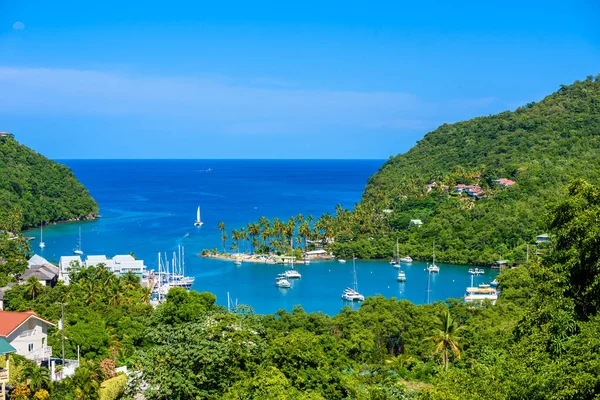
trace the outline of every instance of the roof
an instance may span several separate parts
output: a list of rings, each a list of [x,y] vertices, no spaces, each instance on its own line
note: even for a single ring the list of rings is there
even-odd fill
[[[40,265],[32,266],[25,271],[18,279],[22,281],[26,281],[29,277],[33,276],[40,280],[45,280],[45,281],[53,279],[59,275],[59,269],[51,264],[44,265]]]
[[[422,221],[419,219],[412,219],[410,222],[410,223],[415,224],[422,224]]]
[[[496,261],[495,263],[500,264],[508,264],[509,262],[509,260],[498,260],[500,261]]]
[[[16,352],[16,349],[7,342],[4,338],[0,338],[0,355],[3,355]]]
[[[104,255],[88,255],[86,258],[86,262],[99,262],[106,261],[108,260],[106,256]]]
[[[52,326],[55,326],[55,324],[40,317],[33,311],[29,310],[24,312],[16,312],[0,311],[0,337],[4,336],[4,337],[8,336],[18,328],[25,322],[31,318],[37,319]]]
[[[117,263],[127,262],[132,261],[136,261],[134,257],[130,255],[116,255],[113,257],[113,261]]]
[[[4,299],[4,295],[6,291],[10,290],[15,283],[9,283],[4,287],[0,288],[0,300],[2,300]]]
[[[327,252],[326,250],[321,249],[317,250],[309,251],[305,252],[306,255],[311,255],[326,254]]]
[[[548,234],[540,234],[542,235],[537,235],[537,238],[550,238],[550,235]]]
[[[46,259],[36,254],[35,254],[28,260],[28,264],[29,266],[40,265],[50,264]]]

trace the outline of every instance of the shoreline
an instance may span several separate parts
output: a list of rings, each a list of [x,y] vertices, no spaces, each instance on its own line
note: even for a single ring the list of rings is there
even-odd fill
[[[269,264],[273,265],[284,264],[291,264],[289,261],[290,256],[265,255],[259,254],[248,254],[242,253],[238,254],[222,253],[212,254],[214,253],[208,253],[206,254],[200,253],[196,256],[200,257],[225,261],[236,261]],[[335,258],[329,256],[327,257],[311,258],[299,260],[294,260],[294,264],[308,264],[305,262],[328,260],[335,260]]]

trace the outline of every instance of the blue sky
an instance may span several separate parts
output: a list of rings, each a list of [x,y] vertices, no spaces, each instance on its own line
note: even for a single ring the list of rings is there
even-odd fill
[[[21,142],[52,158],[385,158],[407,150],[426,133],[441,124],[499,112],[541,99],[562,85],[600,73],[600,2],[584,0],[556,1],[366,2],[251,2],[155,1],[135,2],[32,1],[0,0],[0,131],[12,131]]]

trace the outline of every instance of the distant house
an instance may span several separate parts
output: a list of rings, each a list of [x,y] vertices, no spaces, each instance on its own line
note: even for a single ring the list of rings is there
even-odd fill
[[[501,187],[506,188],[514,185],[516,182],[509,179],[501,178],[494,181]]]
[[[433,183],[430,183],[426,185],[427,189],[427,193],[428,193],[434,189],[437,185],[434,181]]]
[[[549,234],[542,234],[537,236],[536,237],[536,244],[540,245],[541,244],[547,244],[552,242],[551,238]]]
[[[7,132],[0,132],[0,137],[12,137],[13,135],[11,133]]]
[[[410,219],[409,227],[420,227],[424,224],[423,223],[420,219],[412,219],[411,221]]]
[[[498,260],[500,261],[496,261],[492,264],[491,268],[496,269],[502,269],[506,267],[508,267],[509,261],[507,260]]]
[[[51,356],[52,352],[52,348],[47,345],[47,328],[50,326],[55,326],[55,324],[40,317],[32,310],[23,312],[14,312],[0,311],[0,338],[4,339],[16,350],[16,354],[20,355],[28,359],[33,360],[39,363],[43,360],[48,360]]]
[[[41,284],[45,286],[54,287],[58,281],[59,273],[59,268],[55,266],[39,255],[35,255],[29,259],[27,269],[19,278],[19,283],[21,284],[27,281],[31,276],[36,277]]]

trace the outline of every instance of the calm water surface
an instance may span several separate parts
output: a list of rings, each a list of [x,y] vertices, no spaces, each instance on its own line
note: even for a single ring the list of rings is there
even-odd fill
[[[84,253],[111,256],[133,252],[151,268],[156,268],[157,252],[173,252],[180,243],[186,249],[186,273],[196,277],[193,289],[214,292],[220,304],[226,305],[227,292],[240,303],[249,304],[258,313],[271,313],[280,308],[290,309],[299,303],[308,311],[322,311],[329,314],[336,314],[344,304],[340,297],[344,288],[352,283],[352,263],[314,262],[307,266],[297,266],[304,278],[294,281],[290,291],[274,287],[274,277],[284,269],[280,266],[244,263],[240,268],[229,262],[201,258],[196,255],[206,248],[220,247],[220,234],[216,223],[224,221],[229,231],[257,220],[261,216],[285,218],[300,213],[317,217],[323,212],[332,212],[337,202],[350,209],[359,200],[368,178],[383,164],[382,160],[111,160],[67,160],[62,162],[70,167],[100,205],[101,220],[48,226],[44,231],[46,248],[41,251],[33,241],[32,248],[51,261],[57,261],[61,255],[70,255],[77,242],[78,228],[82,229]],[[422,303],[426,300],[427,278],[425,264],[416,263],[406,268],[407,282],[402,284],[396,282],[397,271],[386,262],[357,261],[359,289],[365,295],[383,294]],[[442,265],[440,274],[432,276],[429,286],[431,301],[462,296],[469,281],[468,266]],[[193,225],[197,205],[201,206],[204,226],[196,229]],[[490,282],[496,274],[486,269],[486,275],[476,278],[482,282]],[[32,231],[31,235],[38,237],[40,231]]]

